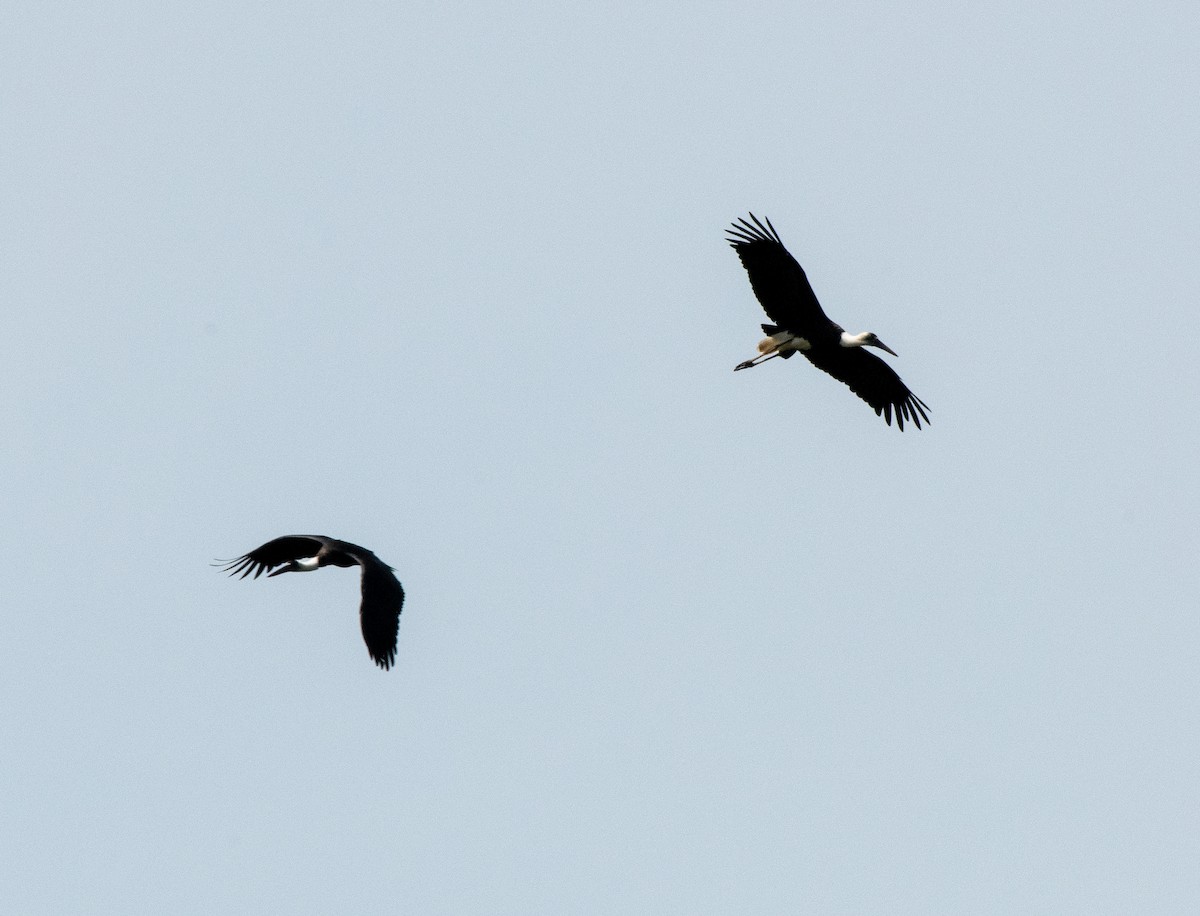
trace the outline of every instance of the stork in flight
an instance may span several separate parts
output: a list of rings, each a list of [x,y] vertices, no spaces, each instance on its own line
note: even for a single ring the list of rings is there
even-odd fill
[[[750,220],[740,219],[728,231],[729,243],[736,251],[749,276],[754,293],[773,324],[762,324],[762,330],[769,336],[758,344],[759,355],[736,366],[735,371],[755,366],[777,356],[787,359],[799,350],[810,362],[846,385],[891,425],[893,412],[901,431],[907,418],[919,429],[923,419],[928,425],[927,405],[913,394],[887,362],[863,349],[872,346],[897,355],[872,332],[850,335],[825,315],[801,266],[785,247],[769,219],[761,221],[751,213]]]
[[[367,549],[347,542],[324,536],[310,535],[292,535],[276,538],[234,560],[216,561],[231,575],[241,574],[240,579],[252,574],[257,578],[265,571],[270,577],[289,572],[311,571],[326,566],[350,567],[355,565],[362,566],[360,620],[363,637],[371,657],[382,669],[389,669],[395,661],[398,625],[404,599],[404,592],[392,569]]]

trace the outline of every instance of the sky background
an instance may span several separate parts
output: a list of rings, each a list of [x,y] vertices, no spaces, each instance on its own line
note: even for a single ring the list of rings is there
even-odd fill
[[[662,913],[1194,913],[1200,911],[1200,675],[1197,309],[1200,10],[1194,3],[836,4],[16,3],[0,11],[0,262],[4,583],[0,632],[0,902],[7,913]],[[932,410],[932,428],[899,432],[803,359],[736,374],[765,321],[723,229],[749,211],[770,217],[834,320],[887,341],[899,373]],[[371,665],[357,629],[358,570],[236,582],[207,565],[287,533],[324,533],[368,546],[395,567],[408,592],[394,671]]]

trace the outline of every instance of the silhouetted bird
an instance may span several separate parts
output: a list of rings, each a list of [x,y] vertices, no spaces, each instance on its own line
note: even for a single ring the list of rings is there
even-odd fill
[[[363,637],[371,657],[382,669],[389,669],[395,660],[399,619],[404,601],[404,590],[390,567],[377,558],[370,550],[347,542],[324,536],[306,535],[292,535],[277,538],[234,560],[216,561],[233,576],[241,572],[241,579],[252,573],[256,578],[266,571],[269,577],[288,572],[310,571],[329,565],[343,567],[362,566],[360,620]]]
[[[846,385],[890,424],[894,412],[901,431],[907,418],[920,429],[922,419],[928,424],[927,405],[914,395],[888,363],[862,348],[875,347],[895,355],[872,331],[851,336],[825,315],[799,263],[787,250],[768,219],[764,223],[750,213],[752,223],[742,218],[728,230],[730,244],[737,252],[749,276],[754,293],[773,324],[762,324],[762,331],[770,336],[758,343],[759,356],[738,365],[734,371],[749,368],[777,356],[788,360],[795,352],[802,352],[810,362]]]

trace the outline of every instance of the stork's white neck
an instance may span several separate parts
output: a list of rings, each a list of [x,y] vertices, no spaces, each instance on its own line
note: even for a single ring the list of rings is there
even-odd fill
[[[869,332],[864,332],[856,335],[852,335],[842,330],[840,337],[840,345],[847,348],[864,346],[865,340],[869,335]]]

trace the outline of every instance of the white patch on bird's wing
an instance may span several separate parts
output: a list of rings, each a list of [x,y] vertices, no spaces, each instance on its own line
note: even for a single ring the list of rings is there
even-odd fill
[[[309,558],[301,558],[296,560],[295,563],[297,567],[300,571],[311,571],[319,568],[319,562],[318,557],[314,556]]]

